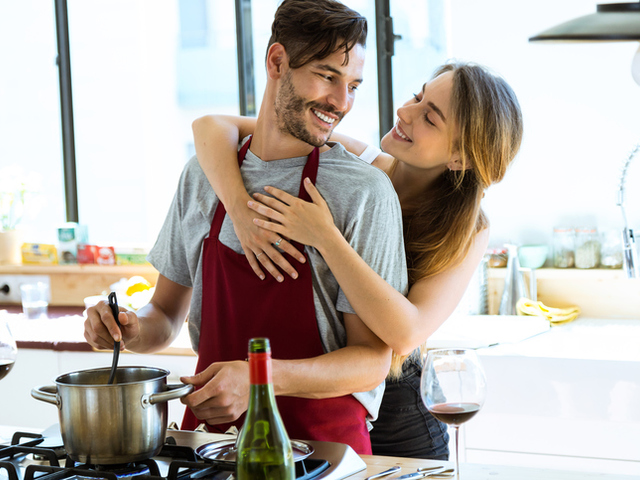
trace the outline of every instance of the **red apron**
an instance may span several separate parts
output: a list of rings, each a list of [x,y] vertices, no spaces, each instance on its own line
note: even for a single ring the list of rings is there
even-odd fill
[[[299,278],[294,280],[285,275],[285,281],[280,283],[267,273],[265,280],[257,278],[243,254],[239,254],[219,241],[218,237],[226,212],[224,206],[219,202],[212,221],[209,237],[203,241],[203,266],[202,319],[196,372],[201,372],[214,362],[244,360],[247,356],[249,338],[266,337],[270,339],[273,357],[277,359],[295,359],[316,357],[324,353],[316,320],[311,271],[308,259],[304,264],[296,263]],[[320,400],[278,396],[277,404],[290,438],[305,440],[331,441],[349,444],[358,454],[371,454],[371,445],[365,419],[368,411],[351,394],[340,397]],[[319,153],[316,147],[308,158],[301,178],[309,177],[315,184],[319,160]],[[193,430],[201,423],[188,408],[182,424],[182,429]],[[233,424],[240,429],[244,420],[244,414],[232,424],[208,425],[209,431],[223,433]],[[250,145],[250,139],[241,149],[238,156],[240,166]],[[301,181],[299,198],[311,201]]]

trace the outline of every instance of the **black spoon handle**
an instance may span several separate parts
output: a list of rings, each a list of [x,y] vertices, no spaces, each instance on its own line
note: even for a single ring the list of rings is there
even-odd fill
[[[120,350],[120,342],[114,341],[113,359],[112,364],[110,375],[108,380],[108,384],[113,384],[115,377],[119,356]],[[111,292],[108,297],[110,307],[113,315],[118,327],[120,327],[120,323],[118,319],[119,311],[117,300],[115,292]]]

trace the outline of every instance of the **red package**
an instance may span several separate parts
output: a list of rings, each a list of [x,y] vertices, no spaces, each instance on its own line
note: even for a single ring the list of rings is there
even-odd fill
[[[80,264],[95,264],[98,253],[98,247],[94,245],[79,244],[77,251],[77,262]]]
[[[97,249],[96,263],[100,265],[116,265],[116,259],[114,247],[103,247],[99,246]]]

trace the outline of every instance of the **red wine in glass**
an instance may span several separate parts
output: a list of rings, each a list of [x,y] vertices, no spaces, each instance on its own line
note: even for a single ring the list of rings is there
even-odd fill
[[[7,321],[1,318],[0,319],[0,379],[4,378],[11,370],[17,357],[17,346],[10,329]]]
[[[451,425],[459,425],[471,419],[480,409],[480,405],[476,403],[443,403],[430,406],[428,409],[433,416],[444,423]]]
[[[11,370],[13,368],[15,361],[11,360],[0,359],[0,380],[4,378]]]

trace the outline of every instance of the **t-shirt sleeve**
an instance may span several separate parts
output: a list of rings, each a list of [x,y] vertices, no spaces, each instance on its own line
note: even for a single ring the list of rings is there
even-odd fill
[[[358,156],[360,159],[369,164],[370,164],[382,153],[381,149],[375,146],[371,145],[367,145],[366,149]]]
[[[183,171],[177,190],[157,239],[147,258],[150,263],[164,276],[174,282],[187,287],[193,287],[187,255],[183,226],[183,217],[182,202],[186,175]]]
[[[407,270],[403,235],[401,210],[397,196],[386,175],[374,188],[368,189],[371,193],[360,205],[360,211],[351,216],[351,221],[344,235],[351,245],[373,270],[392,286],[401,293],[406,294],[408,289]],[[338,294],[337,309],[346,313],[355,313],[341,289]]]

